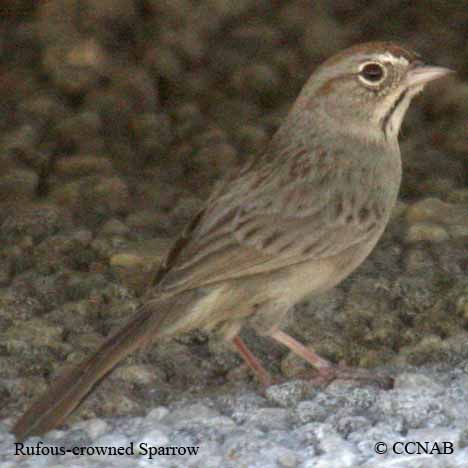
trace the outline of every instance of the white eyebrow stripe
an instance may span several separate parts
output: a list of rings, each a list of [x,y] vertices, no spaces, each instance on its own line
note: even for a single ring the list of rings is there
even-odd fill
[[[402,56],[398,56],[398,57],[388,52],[386,52],[379,55],[375,57],[383,61],[387,61],[392,63],[393,64],[399,64],[405,66],[409,64],[408,60],[404,57]]]

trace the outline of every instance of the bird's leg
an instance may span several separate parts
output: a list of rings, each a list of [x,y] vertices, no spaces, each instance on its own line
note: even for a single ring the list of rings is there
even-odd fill
[[[299,342],[292,337],[280,330],[275,330],[270,336],[277,341],[287,347],[296,354],[301,357],[312,365],[316,369],[320,372],[322,369],[326,369],[327,373],[333,366],[330,362],[322,358],[317,354],[313,351],[309,349]]]
[[[260,362],[253,354],[248,348],[241,338],[237,335],[231,340],[238,352],[244,360],[249,367],[253,370],[259,381],[262,385],[266,387],[272,384],[272,379],[268,371],[264,368]]]
[[[376,383],[383,388],[393,388],[393,377],[383,374],[373,373],[366,369],[348,368],[341,365],[337,366],[330,362],[322,358],[318,355],[287,334],[279,330],[276,330],[269,335],[275,340],[284,345],[311,364],[319,374],[312,379],[318,383],[328,383],[337,378],[348,380],[352,380]]]

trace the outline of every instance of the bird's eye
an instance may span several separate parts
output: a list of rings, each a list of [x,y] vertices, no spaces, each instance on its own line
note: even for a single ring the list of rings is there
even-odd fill
[[[359,77],[367,84],[375,85],[381,82],[385,76],[385,69],[381,64],[373,62],[369,62],[362,65],[360,69],[360,73]]]

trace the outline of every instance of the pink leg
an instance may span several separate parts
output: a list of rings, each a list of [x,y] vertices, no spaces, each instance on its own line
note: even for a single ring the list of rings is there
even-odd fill
[[[319,383],[326,383],[338,378],[368,382],[373,382],[378,384],[384,388],[393,388],[393,377],[383,374],[377,374],[365,369],[351,369],[341,366],[337,366],[322,358],[318,355],[284,332],[278,330],[273,332],[270,336],[287,347],[296,354],[300,356],[312,365],[318,372],[318,376],[312,379]]]
[[[264,368],[260,362],[252,353],[245,344],[241,338],[237,334],[232,340],[232,341],[238,352],[242,357],[246,363],[254,372],[261,384],[266,387],[272,384],[272,380],[268,372]]]
[[[308,362],[315,368],[318,370],[325,368],[328,369],[332,367],[332,364],[315,353],[287,334],[279,330],[275,330],[270,336],[277,341],[287,347],[296,354],[301,357]]]

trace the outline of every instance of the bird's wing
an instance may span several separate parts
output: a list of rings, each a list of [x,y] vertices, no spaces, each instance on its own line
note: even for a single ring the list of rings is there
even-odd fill
[[[299,262],[333,256],[366,239],[378,228],[378,219],[382,214],[366,195],[358,190],[349,192],[349,163],[342,159],[339,164],[320,147],[310,150],[299,145],[278,150],[266,162],[261,159],[237,174],[215,191],[204,210],[198,215],[173,247],[157,279],[160,288],[168,291],[194,288],[214,283],[283,268]],[[367,174],[358,174],[365,188]]]

